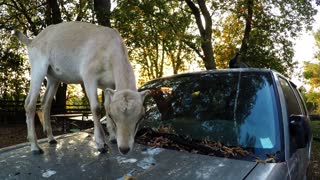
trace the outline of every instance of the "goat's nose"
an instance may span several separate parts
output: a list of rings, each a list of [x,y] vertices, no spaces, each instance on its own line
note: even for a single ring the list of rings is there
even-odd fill
[[[130,150],[130,148],[128,147],[119,147],[119,151],[123,154],[127,154]]]

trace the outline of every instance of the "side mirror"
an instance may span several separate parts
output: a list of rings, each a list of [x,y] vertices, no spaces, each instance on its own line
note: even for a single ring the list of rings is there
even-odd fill
[[[294,141],[295,141],[296,147],[297,148],[302,148],[306,147],[310,140],[311,136],[310,124],[306,116],[300,115],[291,115],[289,119],[289,126],[290,134]]]

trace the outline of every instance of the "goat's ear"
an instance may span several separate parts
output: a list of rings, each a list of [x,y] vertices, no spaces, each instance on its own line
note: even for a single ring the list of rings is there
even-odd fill
[[[115,92],[116,91],[109,88],[107,88],[107,90],[106,88],[104,92],[105,94],[105,99],[104,104],[105,108],[107,108],[111,102],[113,96]]]
[[[113,96],[116,91],[112,89],[108,88],[105,89],[105,94],[109,94],[109,95]]]
[[[140,92],[139,91],[141,98],[142,102],[144,102],[145,97],[152,92],[149,90],[145,90]]]

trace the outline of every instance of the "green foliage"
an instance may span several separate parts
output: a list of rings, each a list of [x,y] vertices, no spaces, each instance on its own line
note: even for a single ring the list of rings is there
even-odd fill
[[[305,79],[306,79],[308,83],[311,87],[313,89],[314,89],[320,86],[320,63],[315,63],[305,62],[304,65],[304,70],[303,75]]]
[[[172,73],[177,74],[180,70],[184,70],[187,61],[193,58],[192,51],[188,48],[184,42],[187,38],[187,31],[190,24],[190,15],[182,12],[180,10],[182,3],[178,1],[172,1],[164,2],[160,0],[150,1],[132,0],[134,1],[118,1],[115,9],[113,15],[115,22],[114,26],[118,29],[125,40],[129,50],[129,54],[134,63],[139,64],[135,67],[140,67],[140,80],[154,79],[162,76],[171,69]]]
[[[67,97],[66,100],[67,100],[66,104],[77,105],[89,105],[89,103],[87,97],[86,97],[84,92],[80,85],[73,84],[69,84],[71,85],[68,85],[67,93]]]
[[[27,56],[25,47],[19,43],[17,39],[10,34],[12,30],[17,29],[27,34],[27,36],[32,37],[36,36],[40,31],[50,24],[52,24],[50,15],[48,13],[47,0],[32,1],[26,0],[2,0],[0,3],[0,41],[1,45],[0,50],[0,100],[24,100],[29,88],[29,64],[26,58]],[[93,22],[92,9],[92,2],[82,0],[78,1],[72,0],[59,0],[59,3],[62,14],[62,20],[67,21],[78,20],[89,21]]]
[[[316,31],[318,32],[313,33],[316,43],[317,50],[315,54],[315,58],[317,58],[317,62],[315,63],[308,62],[304,62],[304,69],[303,76],[306,81],[310,86],[310,90],[305,95],[307,100],[306,100],[308,105],[309,102],[310,106],[311,112],[320,114],[320,88],[319,90],[320,84],[320,55],[319,57],[320,49],[320,30]]]
[[[26,63],[26,59],[20,54],[15,50],[17,46],[17,41],[4,41],[3,39],[0,49],[0,100],[13,100],[18,101],[24,99],[28,85],[28,81],[25,74],[28,70]],[[7,34],[1,34],[0,38],[4,38]]]
[[[311,87],[311,91],[317,90],[320,85],[320,46],[320,30],[316,31],[318,32],[313,33],[316,42],[316,46],[317,50],[315,54],[315,59],[316,57],[317,61],[316,63],[306,62],[304,64],[304,69],[303,76],[308,83]]]
[[[315,55],[314,53],[314,57],[320,61],[320,30],[318,30],[318,31],[313,33],[313,34],[316,44],[317,49]]]
[[[118,29],[128,47],[130,57],[135,69],[140,71],[139,83],[165,75],[178,73],[197,67],[204,67],[204,62],[200,61],[203,55],[202,47],[204,40],[200,34],[195,17],[185,1],[176,0],[168,1],[155,0],[151,1],[134,0],[128,1],[122,1],[118,0],[112,14],[111,20],[112,26]],[[316,11],[309,0],[258,0],[253,2],[253,14],[247,52],[240,59],[254,67],[274,69],[289,76],[295,66],[292,58],[294,54],[292,40],[299,35],[302,30],[310,28]],[[28,87],[27,82],[28,64],[24,57],[25,51],[17,42],[16,38],[10,38],[12,28],[21,30],[30,37],[34,37],[50,23],[49,13],[47,7],[47,0],[30,1],[26,0],[1,0],[0,5],[0,27],[1,59],[0,63],[1,87],[1,96],[13,96],[20,98],[24,97]],[[206,1],[204,4],[209,11],[213,25],[212,45],[217,67],[226,68],[229,61],[242,44],[249,9],[248,0],[235,0],[223,1]],[[72,21],[76,20],[96,23],[93,7],[94,0],[57,0],[61,13],[62,21]],[[304,75],[314,84],[320,81],[316,79],[315,71],[305,71]],[[200,8],[199,1],[192,0],[196,8]],[[320,58],[319,50],[315,57]],[[315,35],[316,38],[320,39],[320,35]],[[206,17],[201,15],[202,19]]]
[[[303,28],[310,29],[313,22],[313,17],[316,12],[310,1],[300,0],[260,0],[254,1],[253,10],[252,28],[248,43],[248,49],[246,53],[242,55],[241,60],[249,64],[253,67],[264,68],[271,68],[289,76],[296,64],[292,59],[294,55],[293,46],[293,39],[297,37],[302,32]],[[223,24],[215,29],[216,40],[215,47],[215,52],[217,55],[217,64],[221,67],[226,67],[228,60],[232,58],[237,50],[241,45],[241,40],[243,36],[247,13],[249,7],[245,4],[247,0],[233,0],[227,2],[224,12],[225,16],[218,20],[217,24]]]

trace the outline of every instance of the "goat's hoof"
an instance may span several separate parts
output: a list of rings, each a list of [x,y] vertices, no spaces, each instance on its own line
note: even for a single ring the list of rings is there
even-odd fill
[[[49,144],[53,145],[58,143],[57,142],[54,138],[53,140],[51,140],[50,139]]]
[[[104,153],[108,152],[108,145],[106,144],[105,143],[103,148],[98,148],[98,150],[100,153]]]
[[[103,154],[107,152],[108,151],[104,148],[101,148],[97,150],[99,151],[99,152]]]
[[[109,141],[113,144],[117,144],[117,140],[115,139],[113,139]]]
[[[35,155],[39,155],[44,153],[45,152],[41,149],[37,150],[32,150],[32,154]]]

